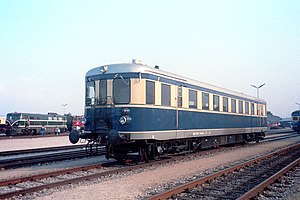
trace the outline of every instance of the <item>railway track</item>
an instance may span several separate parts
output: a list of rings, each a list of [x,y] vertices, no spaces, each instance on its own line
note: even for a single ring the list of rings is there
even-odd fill
[[[23,150],[7,152],[3,152],[6,156],[0,158],[0,169],[16,168],[17,167],[31,165],[39,163],[58,161],[77,158],[81,158],[86,157],[90,155],[86,150],[84,145],[78,145],[74,146],[57,147],[51,148],[44,148],[28,150]],[[94,148],[93,155],[100,155],[105,153],[105,148]]]
[[[68,133],[64,133],[57,135],[53,134],[39,135],[25,135],[21,136],[23,135],[19,136],[21,135],[8,136],[4,134],[1,134],[0,136],[0,140],[16,139],[26,139],[39,138],[52,137],[56,137],[67,136],[70,134]]]
[[[105,155],[105,148],[103,147],[98,148],[94,148],[93,154],[86,152],[85,147],[87,145],[73,145],[71,146],[54,147],[46,148],[32,149],[1,152],[0,155],[0,169],[6,169],[13,168],[41,163],[49,162],[58,161],[77,158],[81,158],[85,157],[89,155]],[[283,139],[300,136],[299,134],[295,134],[273,136],[262,141],[263,142],[270,142]],[[256,145],[252,143],[248,145]]]
[[[160,194],[155,195],[149,198],[149,200],[168,199],[250,199],[256,196],[264,190],[269,185],[275,181],[284,174],[296,166],[300,165],[300,144],[297,144],[290,147],[259,157],[225,169],[210,175],[198,178],[184,184],[168,190]]]
[[[14,179],[0,182],[0,199],[9,198],[14,196],[23,195],[51,188],[84,181],[86,180],[89,181],[100,177],[109,176],[113,174],[120,174],[137,170],[152,166],[161,165],[174,161],[183,160],[187,159],[186,156],[177,156],[149,163],[144,163],[137,165],[130,166],[122,165],[115,165],[118,163],[114,162],[106,163],[82,167],[52,172],[49,173]],[[218,149],[214,149],[209,152],[204,151],[198,152],[199,156],[207,154],[210,154],[214,152],[218,152]]]

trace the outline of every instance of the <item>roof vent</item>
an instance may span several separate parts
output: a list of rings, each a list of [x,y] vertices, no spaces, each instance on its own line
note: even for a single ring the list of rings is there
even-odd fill
[[[142,64],[142,61],[138,59],[133,59],[132,62],[134,64]]]
[[[155,65],[155,69],[159,69],[159,66],[157,65]]]

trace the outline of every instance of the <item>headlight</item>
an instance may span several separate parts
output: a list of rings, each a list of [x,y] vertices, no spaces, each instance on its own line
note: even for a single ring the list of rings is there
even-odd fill
[[[126,115],[127,116],[121,116],[119,120],[120,124],[122,125],[129,124],[131,122],[132,118],[130,116]]]
[[[82,122],[81,120],[82,124],[86,124],[86,118],[82,118]]]

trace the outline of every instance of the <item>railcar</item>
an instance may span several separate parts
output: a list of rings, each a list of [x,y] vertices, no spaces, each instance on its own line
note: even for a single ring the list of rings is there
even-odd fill
[[[159,66],[151,67],[143,64],[135,59],[132,63],[106,65],[94,68],[87,72],[85,78],[86,86],[85,109],[85,127],[83,131],[72,131],[69,136],[70,142],[76,143],[81,139],[87,139],[93,144],[106,145],[108,158],[112,157],[118,160],[131,159],[143,160],[156,159],[156,157],[164,154],[195,151],[195,150],[223,145],[261,140],[267,128],[266,111],[266,104],[264,100],[187,78],[171,73],[159,69]]]
[[[6,132],[5,130],[6,135],[34,135],[41,134],[41,129],[43,126],[45,133],[54,133],[56,128],[59,128],[62,132],[67,131],[67,121],[66,116],[56,114],[56,113],[41,114],[27,113],[19,113],[16,112],[12,113],[8,113],[6,119]]]
[[[0,116],[0,133],[5,133],[6,127],[6,121],[5,117]]]
[[[72,118],[72,128],[77,130],[81,130],[84,129],[84,116],[74,115]]]
[[[294,111],[291,115],[292,115],[293,122],[292,125],[292,129],[298,133],[300,133],[300,110],[298,110]]]

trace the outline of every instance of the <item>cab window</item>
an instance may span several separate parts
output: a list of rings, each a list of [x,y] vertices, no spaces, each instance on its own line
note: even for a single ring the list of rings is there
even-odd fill
[[[86,105],[94,105],[95,101],[95,82],[93,81],[89,81],[91,82],[87,82],[86,85]]]
[[[130,79],[122,78],[118,78],[120,79],[115,79],[113,82],[113,93],[114,103],[117,104],[128,104],[130,101]]]
[[[99,104],[106,104],[107,90],[107,80],[100,80],[99,83]]]

